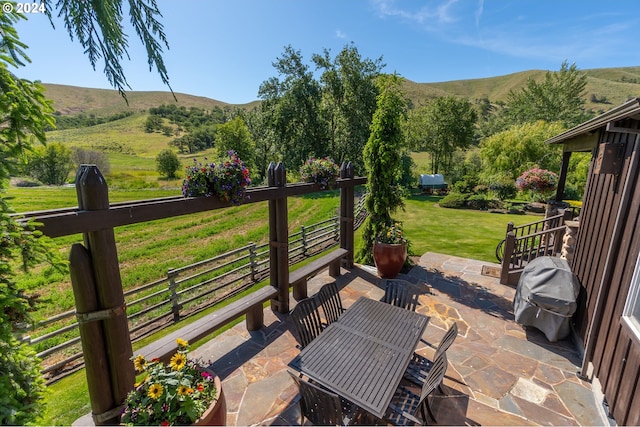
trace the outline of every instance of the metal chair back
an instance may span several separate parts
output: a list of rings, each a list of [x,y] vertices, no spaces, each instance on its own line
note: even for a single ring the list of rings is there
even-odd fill
[[[301,418],[301,425],[304,425],[304,418],[306,418],[314,425],[341,425],[345,424],[341,401],[338,395],[320,387],[301,378],[288,371],[291,376],[298,387],[301,398],[300,400]]]
[[[382,301],[393,305],[413,311],[416,310],[418,303],[418,294],[413,284],[404,280],[396,279],[386,279],[385,294]]]
[[[445,352],[443,352],[435,358],[432,368],[428,373],[423,384],[420,396],[420,403],[418,407],[424,421],[427,420],[425,409],[433,420],[436,421],[436,419],[429,404],[428,397],[435,389],[440,388],[444,378],[448,365],[447,357]]]
[[[455,321],[453,324],[445,334],[441,340],[437,348],[435,353],[434,358],[435,359],[442,353],[446,352],[455,340],[458,334],[458,327]]]
[[[292,320],[300,341],[301,348],[306,347],[315,337],[319,335],[323,328],[316,300],[313,298],[306,298],[299,301],[291,313]]]
[[[326,284],[320,288],[317,297],[323,312],[327,326],[337,320],[344,310],[336,282]]]

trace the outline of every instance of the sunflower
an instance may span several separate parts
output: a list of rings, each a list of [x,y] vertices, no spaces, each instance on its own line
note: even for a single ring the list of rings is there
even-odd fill
[[[171,359],[170,361],[170,365],[174,370],[178,371],[182,369],[185,366],[186,362],[186,357],[184,354],[180,353],[176,353]]]
[[[178,395],[188,395],[194,392],[194,389],[186,386],[184,385],[180,385],[177,391]]]
[[[147,394],[150,397],[157,400],[163,393],[163,387],[161,384],[155,383],[150,386]]]
[[[134,362],[134,366],[136,371],[138,372],[142,372],[146,369],[147,362],[143,355],[139,355],[135,357]]]
[[[185,340],[177,337],[176,342],[179,347],[187,347],[188,345],[188,341]]]

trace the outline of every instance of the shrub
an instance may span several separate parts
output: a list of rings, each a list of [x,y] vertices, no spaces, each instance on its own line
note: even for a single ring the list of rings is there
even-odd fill
[[[180,167],[180,162],[178,158],[176,153],[169,149],[163,149],[156,157],[156,168],[159,173],[168,178],[172,179],[176,177],[176,173]]]
[[[535,167],[524,172],[516,181],[516,187],[522,191],[528,191],[534,201],[543,201],[549,198],[554,190],[556,189],[558,178],[557,174],[547,170]]]
[[[330,189],[335,187],[337,177],[339,176],[340,170],[339,166],[329,157],[319,158],[313,158],[306,160],[300,169],[301,181],[308,182],[318,183],[322,189]]]
[[[474,188],[478,185],[478,180],[476,176],[469,175],[465,175],[460,180],[455,182],[452,187],[453,191],[461,194],[465,194],[472,193]]]
[[[498,199],[503,201],[509,199],[513,199],[516,195],[517,191],[515,183],[511,179],[503,178],[491,183],[489,187],[491,191],[493,191]]]
[[[462,193],[452,192],[439,201],[439,206],[447,208],[454,208],[459,209],[465,207],[465,203],[468,196]]]
[[[484,210],[488,209],[489,204],[487,200],[484,195],[478,194],[473,194],[468,197],[465,202],[465,206],[474,209],[480,210]]]
[[[12,332],[4,329],[0,334],[0,390],[4,390],[0,395],[0,425],[24,425],[35,420],[41,413],[43,409],[42,403],[45,389],[44,381],[40,373],[40,364],[35,352],[29,345],[21,343],[13,337]],[[0,325],[5,329],[7,325]]]
[[[70,172],[73,168],[72,154],[70,149],[65,145],[58,143],[51,143],[44,147],[41,147],[35,150],[28,159],[27,168],[29,175],[45,184],[52,185],[61,185],[65,183]]]
[[[480,185],[476,185],[473,189],[473,193],[476,194],[481,195],[485,195],[488,193],[489,189],[489,187],[485,185],[481,184]]]
[[[76,169],[82,164],[92,164],[96,165],[102,174],[106,175],[110,173],[110,163],[106,153],[99,151],[86,149],[78,147],[72,147],[72,158],[75,165]]]

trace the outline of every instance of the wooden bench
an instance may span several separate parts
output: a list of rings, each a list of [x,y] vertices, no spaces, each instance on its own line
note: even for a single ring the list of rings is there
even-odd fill
[[[171,333],[148,345],[134,352],[135,355],[142,354],[148,361],[156,357],[166,363],[177,351],[176,339],[180,338],[192,343],[201,339],[237,318],[245,314],[247,327],[250,332],[264,327],[263,303],[277,296],[278,288],[268,285],[247,295]]]
[[[330,276],[335,277],[340,276],[340,271],[341,259],[345,257],[348,253],[347,249],[339,248],[317,259],[290,273],[289,278],[289,286],[293,288],[293,295],[296,300],[300,300],[307,297],[307,282],[308,278],[316,274],[328,266]]]

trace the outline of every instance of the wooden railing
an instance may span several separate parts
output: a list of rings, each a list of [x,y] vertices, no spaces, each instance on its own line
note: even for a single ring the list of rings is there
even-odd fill
[[[136,342],[170,324],[181,320],[241,293],[269,276],[268,243],[257,244],[252,243],[223,254],[185,266],[168,270],[167,276],[124,292],[131,341]],[[47,375],[49,382],[83,367],[76,310],[70,310],[50,317],[31,327],[31,335],[22,336],[22,340],[40,349],[37,356],[43,360],[42,373]],[[339,217],[335,216],[324,221],[300,227],[300,231],[289,235],[289,262],[292,266],[339,243]],[[362,197],[355,206],[355,217],[361,219],[367,217]],[[354,229],[358,228],[362,220],[354,222]]]
[[[132,350],[126,304],[118,262],[115,234],[115,227],[230,207],[230,203],[221,201],[214,197],[183,198],[176,197],[110,204],[106,182],[95,165],[81,165],[76,176],[77,208],[27,213],[25,219],[33,219],[41,224],[40,230],[50,238],[83,233],[83,244],[76,243],[71,246],[69,259],[71,280],[74,293],[76,313],[83,351],[88,389],[94,421],[104,424],[118,424],[120,416],[119,406],[135,382],[135,373],[131,364]],[[244,204],[268,201],[269,233],[268,252],[270,284],[277,288],[277,295],[271,302],[271,308],[281,313],[289,313],[289,241],[287,197],[323,191],[318,184],[310,183],[287,184],[286,173],[283,165],[271,163],[267,172],[268,186],[247,189]],[[336,186],[340,189],[339,234],[340,247],[346,250],[343,266],[352,268],[354,247],[353,226],[356,220],[354,209],[354,186],[366,183],[366,178],[354,177],[352,164],[344,162]]]
[[[517,230],[508,231],[504,244],[504,256],[502,260],[501,276],[500,281],[502,284],[513,285],[517,284],[522,271],[527,263],[540,256],[557,256],[560,252],[562,248],[562,242],[566,229],[563,220],[559,226],[557,217],[553,217],[554,219],[548,223],[557,224],[554,228],[535,227],[531,228],[532,232],[529,234],[516,235]]]

